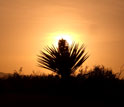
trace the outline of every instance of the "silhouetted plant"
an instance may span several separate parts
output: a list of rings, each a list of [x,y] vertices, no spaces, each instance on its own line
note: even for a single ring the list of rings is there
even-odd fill
[[[124,63],[120,68],[120,72],[116,73],[117,78],[124,79]]]
[[[79,45],[74,43],[70,46],[69,45],[66,40],[62,39],[58,41],[58,47],[56,47],[52,45],[52,47],[48,47],[44,50],[46,51],[41,51],[41,55],[38,56],[38,60],[39,64],[40,67],[45,68],[54,72],[60,75],[61,75],[62,78],[66,78],[68,77],[77,70],[78,66],[79,68],[89,56],[88,56],[86,52],[84,55],[85,49],[84,45],[83,44],[80,48]]]
[[[14,70],[14,74],[12,75],[21,75],[22,71],[23,71],[23,67],[20,67],[18,71],[16,70]]]
[[[116,74],[113,73],[111,69],[108,69],[103,66],[98,65],[97,67],[96,65],[92,71],[91,69],[87,75],[88,75],[88,78],[93,79],[97,79],[106,80],[107,79],[112,80],[116,79]]]

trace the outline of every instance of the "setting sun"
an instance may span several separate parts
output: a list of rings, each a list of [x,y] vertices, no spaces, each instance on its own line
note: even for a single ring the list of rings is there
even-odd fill
[[[61,34],[57,36],[56,35],[56,40],[59,41],[60,39],[64,39],[70,44],[72,44],[73,40],[71,36],[66,34]]]
[[[82,42],[80,41],[80,37],[78,36],[79,35],[71,32],[63,32],[65,33],[61,32],[63,33],[59,32],[55,32],[53,33],[47,34],[49,35],[46,39],[51,42],[49,42],[49,43],[54,45],[57,46],[58,46],[58,41],[61,39],[65,39],[69,44],[70,46],[76,39],[77,44],[78,43]],[[48,44],[48,45],[49,45],[50,44]]]

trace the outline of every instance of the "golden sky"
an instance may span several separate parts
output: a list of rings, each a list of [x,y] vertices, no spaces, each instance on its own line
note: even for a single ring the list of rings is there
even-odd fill
[[[33,70],[38,71],[45,71],[37,66],[37,56],[44,46],[53,44],[57,41],[56,38],[59,34],[69,35],[72,40],[81,44],[84,43],[86,47],[86,50],[90,55],[89,59],[84,63],[90,67],[94,65],[102,64],[109,68],[112,68],[115,72],[119,71],[122,64],[124,64],[124,0],[0,0],[0,72],[12,72],[16,69],[23,67],[24,73],[29,75]]]

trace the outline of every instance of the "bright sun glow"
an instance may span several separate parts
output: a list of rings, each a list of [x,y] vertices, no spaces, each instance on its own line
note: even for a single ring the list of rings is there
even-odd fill
[[[60,39],[64,39],[70,44],[72,44],[72,40],[73,41],[71,37],[72,36],[70,36],[66,34],[61,34],[57,36],[56,35],[56,40],[59,41]]]
[[[65,39],[68,43],[70,46],[73,42],[80,43],[81,41],[78,35],[79,34],[75,34],[72,32],[55,32],[53,33],[48,34],[49,36],[48,35],[48,40],[46,41],[49,41],[49,45],[54,44],[52,45],[58,46],[58,41],[61,39]],[[47,44],[48,44],[48,43],[47,42]]]

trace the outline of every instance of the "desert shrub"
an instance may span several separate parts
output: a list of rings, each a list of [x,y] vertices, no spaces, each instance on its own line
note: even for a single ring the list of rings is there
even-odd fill
[[[76,71],[85,61],[89,56],[89,54],[88,56],[86,52],[85,54],[85,48],[83,44],[80,48],[79,45],[74,43],[70,46],[68,44],[66,40],[62,39],[58,41],[58,47],[52,46],[53,47],[48,47],[44,50],[46,51],[41,51],[40,55],[38,57],[38,62],[40,67],[50,70],[61,76],[62,78],[66,78],[70,77],[70,75]]]
[[[116,79],[116,74],[113,73],[111,69],[106,68],[103,66],[98,66],[100,65],[96,66],[91,70],[89,71],[87,75],[88,75],[88,78],[97,79],[110,79],[111,80]]]

